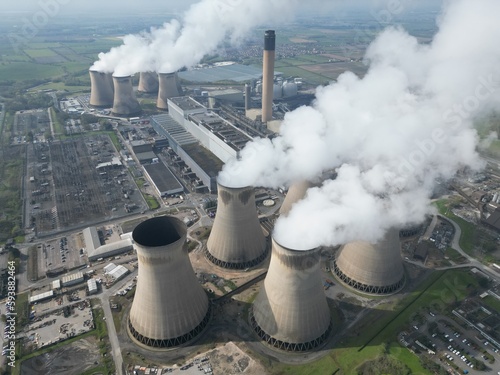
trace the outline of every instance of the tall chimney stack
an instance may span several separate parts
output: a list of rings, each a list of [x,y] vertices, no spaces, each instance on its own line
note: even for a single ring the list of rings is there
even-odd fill
[[[274,75],[275,49],[275,30],[268,30],[265,32],[263,62],[263,74],[262,97],[262,122],[267,122],[272,120],[272,109],[273,95]]]

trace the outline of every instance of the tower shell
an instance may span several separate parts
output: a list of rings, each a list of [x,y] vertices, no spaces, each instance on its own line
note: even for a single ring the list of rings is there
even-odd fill
[[[213,263],[224,268],[235,269],[242,269],[255,266],[264,260],[267,255],[267,242],[260,224],[256,210],[254,189],[252,187],[232,188],[226,187],[218,183],[218,203],[216,215],[210,236],[207,242],[206,256]]]
[[[141,72],[140,75],[139,80],[138,91],[146,93],[157,93],[159,89],[159,85],[158,76],[155,72]]]
[[[102,108],[108,108],[113,105],[114,91],[112,75],[109,73],[105,73],[94,70],[89,70],[90,77],[91,83],[91,92],[89,102],[91,106]]]
[[[308,189],[314,185],[306,180],[302,180],[296,182],[292,184],[288,190],[287,194],[280,209],[280,215],[287,215],[291,210],[293,205],[304,198],[306,194]]]
[[[113,76],[114,90],[114,98],[112,112],[114,115],[123,116],[133,116],[138,114],[141,112],[141,108],[139,102],[138,102],[134,93],[132,83],[131,76]]]
[[[389,230],[383,239],[376,244],[360,241],[351,242],[341,247],[336,256],[334,263],[333,272],[337,278],[349,286],[361,292],[379,295],[385,295],[394,293],[401,289],[404,285],[405,280],[403,264],[400,252],[400,247],[399,232],[396,230]]]
[[[130,334],[136,342],[150,347],[165,348],[181,345],[194,339],[204,330],[210,318],[209,303],[207,296],[197,279],[189,259],[186,244],[187,226],[177,218],[166,216],[146,220],[137,226],[131,234],[138,259],[138,274],[136,291],[129,315],[128,328]]]
[[[179,81],[178,75],[175,73],[158,73],[159,85],[158,97],[157,102],[157,108],[167,110],[168,108],[167,99],[174,97],[182,96],[182,88]]]
[[[273,238],[271,261],[264,283],[254,303],[250,319],[253,328],[262,339],[271,345],[283,350],[296,351],[304,351],[313,349],[323,343],[330,334],[332,326],[329,308],[323,287],[320,270],[320,248],[304,251],[288,249],[280,245]]]

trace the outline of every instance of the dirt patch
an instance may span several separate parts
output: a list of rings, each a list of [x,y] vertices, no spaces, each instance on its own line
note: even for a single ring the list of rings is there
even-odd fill
[[[77,375],[90,369],[97,366],[100,360],[100,355],[96,339],[92,337],[89,337],[72,343],[52,351],[40,355],[23,362],[21,366],[21,373],[24,375],[44,375],[48,374],[55,375]]]

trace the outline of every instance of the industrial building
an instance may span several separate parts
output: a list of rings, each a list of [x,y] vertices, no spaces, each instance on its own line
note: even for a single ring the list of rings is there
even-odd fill
[[[52,298],[54,295],[54,291],[52,290],[46,292],[31,296],[30,298],[29,296],[29,302],[30,304],[34,304],[41,301]]]
[[[199,145],[198,140],[188,131],[169,115],[165,114],[163,115],[152,116],[152,126],[159,134],[167,138],[171,149],[169,153],[174,163],[179,169],[183,176],[192,183],[193,188],[198,191],[202,191],[206,189],[211,192],[216,192],[216,177],[222,168],[222,162],[209,150]]]
[[[89,102],[90,105],[95,107],[102,108],[108,108],[113,105],[114,95],[114,89],[112,75],[108,73],[99,72],[94,70],[89,70],[90,77],[91,83],[91,92]]]
[[[174,194],[182,193],[184,189],[182,185],[172,173],[162,162],[146,165],[143,166],[147,177],[150,180],[159,196],[163,197]]]
[[[61,282],[62,287],[66,287],[78,284],[84,282],[84,276],[82,272],[77,272],[73,274],[72,274],[62,277]]]
[[[98,288],[97,283],[95,279],[89,279],[87,282],[87,286],[88,294],[91,295],[95,294],[98,292]]]
[[[137,252],[138,262],[138,269],[137,286],[128,321],[128,330],[132,338],[137,344],[157,348],[168,348],[184,344],[193,340],[204,330],[210,320],[210,307],[207,295],[199,283],[190,262],[185,244],[187,233],[186,225],[180,220],[174,217],[162,216],[146,220],[138,225],[132,233],[135,248]]]
[[[147,93],[158,93],[159,87],[159,82],[157,73],[153,72],[141,72],[140,74],[138,88],[137,90],[140,92]]]
[[[94,227],[89,227],[83,230],[83,235],[86,249],[89,261],[94,261],[100,258],[104,258],[124,253],[133,249],[132,243],[130,239],[126,238],[109,244],[102,245],[96,228]]]
[[[155,159],[157,159],[157,155],[153,152],[153,145],[142,140],[136,140],[130,142],[131,147],[134,154],[137,159],[141,165],[145,164],[150,163]]]
[[[141,108],[139,103],[136,98],[134,91],[133,92],[132,80],[130,76],[113,76],[114,92],[114,98],[113,102],[112,113],[117,116],[131,117],[141,113]]]
[[[168,108],[170,116],[180,124],[190,133],[206,148],[218,157],[221,161],[225,163],[229,160],[237,157],[239,152],[252,138],[244,133],[229,122],[212,112],[190,97],[179,97],[168,99]]]
[[[400,252],[399,230],[389,230],[381,241],[374,244],[368,242],[358,241],[349,243],[341,247],[337,253],[334,262],[333,272],[336,277],[348,286],[367,294],[385,295],[394,293],[398,291],[404,286],[405,278],[403,264]]]
[[[313,349],[325,342],[332,330],[330,311],[324,291],[320,272],[320,248],[305,251],[289,249],[282,246],[273,239],[271,260],[267,275],[251,310],[251,322],[252,326],[261,339],[267,343],[282,350],[293,351],[305,351]]]
[[[253,187],[231,188],[224,186],[218,183],[218,202],[215,220],[206,247],[205,256],[213,263],[224,268],[235,269],[243,269],[256,266],[264,260],[268,253],[267,242],[258,218],[255,202],[255,195]]]

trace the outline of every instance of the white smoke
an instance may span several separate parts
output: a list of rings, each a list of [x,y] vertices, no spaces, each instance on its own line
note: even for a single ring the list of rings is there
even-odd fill
[[[316,178],[325,170],[337,168],[338,178],[324,183],[321,187],[309,189],[305,199],[295,204],[287,217],[281,217],[276,223],[274,236],[279,243],[292,249],[309,249],[322,245],[335,245],[354,240],[375,241],[382,238],[387,229],[421,221],[430,210],[429,198],[436,178],[449,179],[462,167],[480,168],[482,164],[476,153],[478,138],[472,124],[475,117],[498,106],[500,101],[498,69],[500,62],[500,31],[497,20],[500,9],[499,0],[459,0],[449,3],[440,18],[439,30],[431,44],[423,45],[400,28],[388,28],[368,48],[365,58],[370,67],[363,80],[349,72],[342,74],[337,82],[318,90],[313,106],[300,108],[286,116],[279,136],[272,141],[261,139],[249,143],[241,153],[241,160],[226,164],[218,179],[225,186],[262,186],[275,187],[289,184],[296,180]]]
[[[271,23],[275,24],[291,17],[299,0],[203,0],[191,6],[184,16],[181,23],[175,19],[159,28],[153,28],[148,32],[137,35],[126,35],[121,46],[112,48],[108,53],[99,53],[99,58],[90,69],[127,76],[138,72],[153,71],[168,73],[174,72],[184,67],[191,67],[199,62],[204,56],[217,50],[226,38],[233,45],[240,43],[249,32],[257,26]]]

